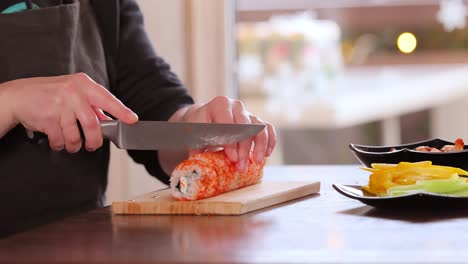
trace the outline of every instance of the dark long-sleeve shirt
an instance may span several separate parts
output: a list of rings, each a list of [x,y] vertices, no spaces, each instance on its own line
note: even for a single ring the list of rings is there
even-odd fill
[[[106,188],[109,157],[109,141],[104,142],[103,147],[91,153],[84,150],[72,155],[64,152],[54,152],[45,144],[32,145],[25,141],[24,128],[18,126],[0,139],[0,187],[0,199],[4,204],[0,221],[0,236],[68,214],[102,205],[103,197]],[[141,120],[166,120],[180,108],[194,102],[166,62],[155,53],[143,28],[143,18],[135,0],[91,0],[92,8],[96,15],[104,49],[109,84],[108,89],[126,105],[138,114]],[[129,151],[130,156],[137,162],[143,164],[150,173],[164,183],[168,183],[168,176],[164,173],[159,164],[156,151]],[[41,69],[41,54],[30,51],[31,59]],[[0,54],[21,54],[21,50],[2,50]],[[3,68],[8,68],[10,61],[0,60]],[[47,8],[46,1],[42,1],[38,8]],[[8,29],[16,34],[22,33]],[[65,4],[70,1],[62,0]]]
[[[194,103],[181,82],[163,59],[156,54],[143,28],[143,16],[135,0],[93,0],[93,5],[101,27],[111,86],[110,90],[126,105],[138,114],[141,120],[167,120],[176,111],[183,106]],[[168,178],[162,170],[157,161],[157,151],[128,151],[135,161],[144,165],[150,174],[158,178],[164,183],[168,183]]]

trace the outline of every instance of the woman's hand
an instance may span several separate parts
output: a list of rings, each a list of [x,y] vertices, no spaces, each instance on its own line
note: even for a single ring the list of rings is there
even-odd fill
[[[50,147],[54,150],[59,151],[65,149],[71,153],[75,153],[81,148],[82,140],[77,123],[79,121],[85,136],[86,149],[91,152],[102,146],[103,140],[99,120],[106,120],[111,119],[102,112],[107,112],[123,122],[130,124],[138,121],[137,115],[124,105],[107,90],[82,73],[54,77],[45,77],[21,79],[0,84],[0,137],[7,133],[9,129],[19,124],[32,131],[42,132],[48,136]]]
[[[245,108],[242,102],[238,100],[234,100],[223,96],[218,96],[206,104],[198,105],[194,105],[181,109],[174,114],[169,120],[173,122],[189,122],[212,123],[260,124],[265,124],[266,128],[254,137],[235,144],[224,146],[226,154],[232,162],[236,162],[236,168],[240,171],[245,171],[247,167],[247,163],[250,151],[253,144],[253,157],[255,162],[263,162],[264,158],[270,156],[276,144],[276,133],[273,126],[257,117],[250,114]]]

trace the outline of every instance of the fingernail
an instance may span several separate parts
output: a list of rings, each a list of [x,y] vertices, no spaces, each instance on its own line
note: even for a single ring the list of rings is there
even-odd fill
[[[53,148],[54,151],[59,152],[63,150],[64,148],[64,146],[60,146],[62,147],[57,147]]]
[[[238,160],[238,155],[236,149],[232,149],[232,148],[229,150],[232,161],[233,162],[237,162]]]
[[[264,159],[265,155],[265,153],[263,152],[260,152],[256,153],[255,157],[255,161],[258,163],[262,163]]]
[[[132,113],[132,114],[135,120],[139,120],[139,118],[137,114],[133,112]]]
[[[98,148],[90,148],[86,147],[86,150],[89,152],[93,152]]]
[[[69,151],[70,154],[74,154],[78,152],[79,152],[80,149],[79,148],[75,149],[77,150]]]
[[[246,161],[244,160],[242,160],[238,162],[237,165],[237,170],[240,172],[245,172],[246,170]]]

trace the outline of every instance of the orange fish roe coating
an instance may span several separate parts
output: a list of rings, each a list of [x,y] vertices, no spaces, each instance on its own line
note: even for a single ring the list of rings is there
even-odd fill
[[[180,185],[179,179],[173,179],[174,175],[178,173],[189,173],[196,170],[201,173],[189,184],[193,189],[188,192],[194,196],[188,195],[184,195],[180,193],[176,194],[177,189],[172,187],[172,194],[175,199],[180,200],[197,200],[210,197],[233,190],[241,188],[258,183],[262,178],[265,161],[260,164],[253,161],[251,156],[249,159],[246,173],[241,173],[236,170],[235,164],[230,161],[222,150],[217,152],[208,152],[194,155],[181,163],[174,169],[171,180],[177,180]]]

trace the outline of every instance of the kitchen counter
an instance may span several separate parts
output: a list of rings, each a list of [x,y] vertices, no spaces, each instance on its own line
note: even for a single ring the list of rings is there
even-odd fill
[[[407,212],[380,211],[342,196],[331,188],[331,183],[361,184],[366,182],[368,174],[354,166],[282,166],[266,168],[265,178],[276,181],[308,179],[322,180],[322,193],[241,216],[125,216],[113,215],[108,207],[68,218],[5,238],[0,241],[0,262],[57,263],[69,262],[78,263],[285,263],[459,263],[468,260],[468,238],[465,234],[468,224],[468,210],[457,211]]]

